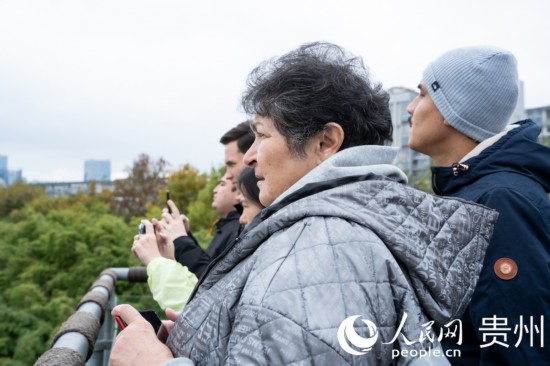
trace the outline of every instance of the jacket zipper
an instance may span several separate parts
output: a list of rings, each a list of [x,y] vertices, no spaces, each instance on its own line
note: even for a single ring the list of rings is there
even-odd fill
[[[469,170],[469,166],[465,164],[458,163],[454,163],[452,164],[453,174],[454,176],[458,176],[460,173],[461,172],[465,172]]]
[[[462,164],[457,162],[452,164],[452,168],[453,176],[457,176],[462,172],[466,172],[469,170],[469,166],[465,164]],[[435,194],[438,195],[442,196],[444,195],[437,185],[437,173],[433,172],[432,175],[432,188]]]

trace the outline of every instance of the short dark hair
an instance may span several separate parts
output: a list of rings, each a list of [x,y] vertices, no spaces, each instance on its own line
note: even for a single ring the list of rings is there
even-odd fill
[[[252,145],[254,141],[254,136],[250,127],[251,121],[247,120],[247,121],[242,122],[228,131],[221,137],[220,141],[224,146],[234,141],[237,141],[237,145],[240,152],[244,154]]]
[[[349,55],[344,49],[334,44],[323,42],[307,43],[281,57],[264,61],[250,73],[247,82],[247,89],[243,94],[241,102],[245,112],[271,118],[278,132],[282,134],[295,154],[302,155],[305,143],[313,136],[323,130],[328,122],[338,123],[344,129],[344,139],[341,149],[361,145],[383,145],[392,142],[392,126],[389,105],[389,97],[380,84],[371,82],[368,70],[363,63],[362,58]]]
[[[258,179],[255,175],[254,168],[246,167],[239,176],[237,183],[237,185],[241,193],[256,204],[262,207],[264,207],[260,201],[259,196],[260,191],[258,185]]]

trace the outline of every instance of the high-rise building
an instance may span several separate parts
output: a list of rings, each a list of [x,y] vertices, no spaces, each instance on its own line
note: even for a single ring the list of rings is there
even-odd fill
[[[541,133],[539,136],[539,142],[550,145],[550,105],[547,106],[527,109],[527,114],[529,118],[539,125],[542,129]]]
[[[9,186],[14,183],[18,181],[22,180],[22,171],[20,170],[12,171],[8,170],[8,156],[0,155],[0,186]]]
[[[9,184],[9,178],[7,160],[8,162],[8,157],[6,156],[0,155],[0,185],[3,186],[8,186]]]
[[[9,170],[8,173],[8,185],[11,185],[18,181],[21,181],[22,179],[22,170]]]
[[[111,180],[111,164],[109,160],[86,160],[84,166],[84,182],[93,181],[102,182],[106,182]]]
[[[512,123],[526,119],[528,116],[525,108],[524,101],[524,85],[523,81],[520,81],[519,86],[519,91],[518,100],[514,111],[511,117],[510,118],[509,123]]]

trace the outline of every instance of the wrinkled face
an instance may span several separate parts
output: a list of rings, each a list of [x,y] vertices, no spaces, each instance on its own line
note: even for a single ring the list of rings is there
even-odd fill
[[[240,196],[240,202],[243,208],[243,211],[239,219],[239,222],[244,225],[248,225],[257,214],[264,208],[253,201],[249,200],[245,195],[241,193]]]
[[[227,179],[227,174],[221,178],[219,183],[213,190],[212,208],[223,218],[224,218],[231,212],[235,210],[235,206],[239,201],[239,193],[232,182]]]
[[[448,135],[450,128],[444,124],[444,118],[437,108],[422,82],[419,86],[419,93],[407,108],[407,112],[411,115],[409,119],[410,129],[408,144],[411,149],[421,152],[430,156],[439,154],[447,147]]]
[[[243,160],[243,156],[244,154],[240,152],[238,148],[237,141],[233,141],[225,145],[225,162],[226,170],[225,174],[226,178],[234,183],[236,183],[239,176],[245,167]]]
[[[259,198],[262,204],[267,207],[279,196],[306,174],[320,163],[314,153],[314,143],[306,143],[304,157],[294,155],[291,151],[285,138],[278,132],[273,123],[272,119],[268,117],[256,116],[253,123],[252,127],[255,137],[254,143],[244,156],[244,161],[247,165],[255,168],[255,175],[259,180],[258,185],[260,192]]]

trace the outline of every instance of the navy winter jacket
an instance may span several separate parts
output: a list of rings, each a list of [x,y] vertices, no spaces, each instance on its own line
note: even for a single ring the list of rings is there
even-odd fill
[[[484,149],[480,154],[450,168],[446,167],[432,167],[434,192],[440,195],[458,197],[476,202],[497,210],[500,214],[484,262],[484,266],[469,308],[462,319],[464,329],[462,347],[457,347],[456,342],[445,342],[443,347],[461,349],[462,359],[449,359],[457,365],[550,365],[550,342],[542,340],[550,338],[550,202],[547,195],[550,190],[550,149],[536,142],[540,129],[532,120],[524,120],[492,145]]]

